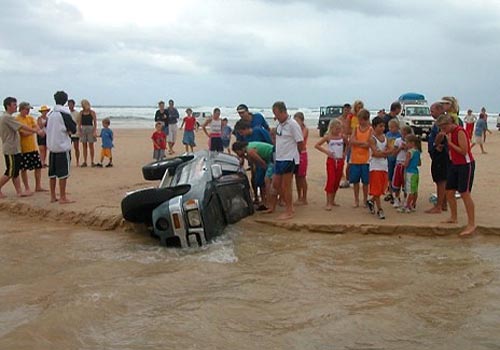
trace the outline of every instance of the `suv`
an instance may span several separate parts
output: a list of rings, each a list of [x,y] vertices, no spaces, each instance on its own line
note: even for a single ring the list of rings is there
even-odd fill
[[[231,155],[204,150],[174,158],[149,164],[143,167],[143,175],[146,180],[162,180],[158,187],[139,190],[129,193],[122,201],[121,205],[123,217],[128,221],[145,224],[150,227],[153,235],[159,237],[161,245],[179,246],[183,248],[204,245],[214,237],[221,234],[228,224],[233,224],[245,217],[253,214],[254,210],[250,195],[248,178],[240,167],[239,159]]]
[[[497,121],[496,126],[499,131],[500,131],[500,113],[497,118]]]
[[[424,95],[413,93],[408,93],[400,96],[399,101],[402,107],[400,121],[402,125],[407,125],[411,127],[416,135],[420,136],[425,140],[429,134],[434,122],[434,118],[430,115],[430,109],[424,96]]]
[[[320,107],[320,114],[318,122],[318,126],[319,132],[320,137],[323,137],[326,132],[327,132],[329,123],[332,119],[337,118],[342,115],[343,107],[342,105],[331,105],[333,106]]]

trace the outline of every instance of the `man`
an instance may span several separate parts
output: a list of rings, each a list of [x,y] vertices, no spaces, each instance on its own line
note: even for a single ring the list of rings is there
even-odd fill
[[[235,123],[234,130],[236,137],[243,139],[240,141],[245,141],[250,142],[255,141],[264,142],[272,144],[272,139],[270,133],[265,129],[260,127],[254,128],[251,127],[251,123],[242,119]]]
[[[4,198],[5,196],[1,191],[2,188],[11,178],[14,185],[16,192],[19,197],[24,197],[32,194],[22,192],[19,177],[21,162],[21,152],[19,131],[21,130],[37,134],[43,137],[44,133],[40,129],[36,130],[20,123],[16,121],[13,115],[17,110],[17,100],[11,96],[4,99],[3,104],[5,111],[0,119],[0,137],[2,140],[6,169],[5,173],[0,178],[0,198]]]
[[[169,103],[168,112],[168,128],[167,141],[169,149],[169,154],[171,154],[175,153],[173,149],[174,146],[176,141],[177,132],[178,126],[177,127],[179,117],[179,113],[178,111],[174,106],[174,102],[171,98],[168,103]]]
[[[400,102],[396,101],[391,104],[389,114],[385,114],[384,118],[385,128],[385,133],[390,130],[389,129],[389,125],[388,125],[390,120],[396,118],[397,120],[398,115],[401,113],[402,107]]]
[[[450,160],[447,176],[446,187],[446,195],[450,209],[450,218],[443,223],[455,224],[458,222],[457,211],[457,202],[454,193],[459,192],[466,210],[467,216],[467,225],[460,234],[460,236],[465,236],[473,234],[476,228],[475,223],[475,206],[471,196],[471,192],[473,184],[475,167],[475,162],[472,155],[470,141],[464,128],[456,124],[451,115],[441,115],[436,121],[437,126],[440,128],[442,136],[447,138]]]
[[[78,134],[77,133],[71,135],[71,140],[73,144],[75,154],[76,162],[76,166],[79,167],[80,151],[79,147],[79,143],[80,139]],[[73,99],[69,99],[71,100],[68,100],[68,106],[73,120],[77,125],[79,124],[80,114],[79,112],[75,110],[75,102]]]
[[[75,202],[67,198],[66,191],[67,181],[69,174],[71,159],[70,150],[71,152],[71,141],[70,134],[76,133],[76,125],[71,116],[69,108],[64,107],[68,99],[68,95],[63,91],[58,91],[53,95],[56,105],[48,116],[46,131],[47,135],[47,147],[50,151],[49,158],[49,168],[48,173],[50,181],[50,190],[51,202],[59,201],[60,204],[66,204]],[[56,195],[56,181],[59,180],[59,200]]]
[[[267,213],[271,213],[275,211],[278,192],[282,198],[285,205],[286,211],[276,219],[283,220],[291,219],[294,215],[292,196],[292,180],[295,169],[295,166],[299,164],[299,153],[305,149],[303,139],[302,130],[296,121],[288,115],[287,109],[284,102],[279,101],[274,103],[272,110],[279,123],[276,129],[276,153],[275,172],[273,176],[273,182],[272,186],[274,190],[271,196],[271,206]]]
[[[447,209],[446,198],[446,183],[449,159],[447,141],[445,137],[439,132],[439,128],[435,122],[428,137],[428,151],[431,158],[431,174],[433,181],[436,185],[437,201],[433,208],[425,211],[426,213],[433,214],[438,214]],[[436,120],[445,112],[442,104],[438,102],[431,104],[430,111],[432,117]]]
[[[163,128],[162,128],[165,135],[168,135],[168,112],[169,111],[165,110],[165,105],[164,101],[159,101],[158,104],[158,108],[159,108],[155,113],[155,124],[156,122],[160,122],[163,124]]]
[[[42,164],[35,136],[32,132],[20,130],[21,154],[21,163],[20,167],[21,173],[21,179],[25,189],[25,193],[29,194],[31,191],[29,184],[27,170],[34,170],[35,186],[35,192],[42,192],[47,191],[41,187],[41,174]],[[32,108],[28,102],[21,102],[19,105],[19,113],[16,120],[22,124],[39,131],[38,125],[34,117],[28,114]]]
[[[241,119],[246,121],[250,123],[252,129],[263,128],[269,132],[270,132],[269,126],[264,117],[261,113],[251,113],[248,108],[245,104],[241,104],[237,107],[237,111]],[[235,134],[237,141],[243,141],[245,140],[238,135],[239,134]]]

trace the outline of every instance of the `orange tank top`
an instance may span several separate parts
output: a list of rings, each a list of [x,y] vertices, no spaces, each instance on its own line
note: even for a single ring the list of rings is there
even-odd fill
[[[366,164],[369,162],[370,154],[370,148],[364,148],[359,146],[353,145],[351,151],[351,159],[350,164]],[[371,134],[371,127],[368,127],[365,131],[361,131],[357,126],[355,135],[357,141],[364,142],[368,142]]]

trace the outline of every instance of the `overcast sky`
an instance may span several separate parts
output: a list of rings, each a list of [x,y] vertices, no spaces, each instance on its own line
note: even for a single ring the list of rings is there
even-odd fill
[[[98,105],[154,105],[160,99],[173,98],[178,105],[230,106],[245,103],[255,106],[269,106],[276,100],[284,100],[290,107],[313,107],[326,104],[350,102],[360,97],[370,109],[386,107],[403,92],[422,92],[431,101],[446,95],[454,95],[459,99],[462,110],[470,107],[477,111],[483,105],[490,111],[500,111],[500,0],[421,0],[417,1],[369,0],[181,0],[170,1],[54,0],[1,0],[2,12],[0,19],[0,90],[2,98],[9,95],[38,104],[53,103],[52,94],[62,88],[78,101],[84,97]]]

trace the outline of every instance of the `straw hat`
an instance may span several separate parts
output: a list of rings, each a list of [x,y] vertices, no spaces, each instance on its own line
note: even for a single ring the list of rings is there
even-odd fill
[[[42,105],[39,110],[39,112],[50,111],[50,108],[46,105]]]

